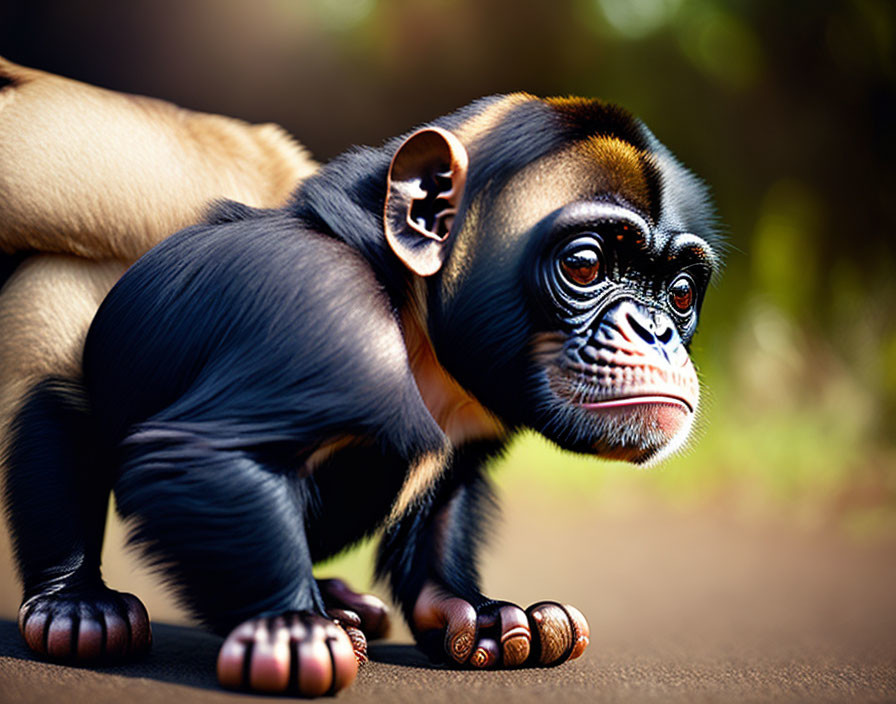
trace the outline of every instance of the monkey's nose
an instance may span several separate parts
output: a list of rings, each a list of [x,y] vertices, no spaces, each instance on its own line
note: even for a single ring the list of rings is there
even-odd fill
[[[634,308],[624,314],[631,330],[646,343],[652,345],[658,344],[667,345],[671,342],[675,329],[671,322],[661,316],[651,315]]]
[[[594,334],[596,340],[606,339],[608,333],[613,337],[620,337],[635,348],[659,354],[672,364],[683,363],[682,355],[687,356],[677,330],[672,322],[663,312],[652,309],[630,300],[624,300],[610,307],[604,314],[601,322]]]

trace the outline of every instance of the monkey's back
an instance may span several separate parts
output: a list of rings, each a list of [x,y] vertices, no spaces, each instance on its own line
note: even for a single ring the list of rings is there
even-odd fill
[[[193,227],[176,234],[142,257],[117,284],[101,306],[87,336],[84,358],[85,381],[101,430],[111,443],[118,443],[133,425],[150,419],[157,422],[203,423],[209,433],[238,438],[247,443],[313,442],[330,432],[368,432],[382,424],[415,393],[399,328],[388,301],[370,269],[356,252],[340,241],[305,230],[298,221],[281,213],[259,213],[245,220]],[[395,395],[394,404],[383,402],[383,393]],[[136,388],[132,379],[153,380]]]

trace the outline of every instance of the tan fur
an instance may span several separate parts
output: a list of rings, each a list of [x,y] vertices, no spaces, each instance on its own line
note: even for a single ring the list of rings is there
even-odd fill
[[[111,258],[133,260],[170,233],[198,220],[212,198],[231,198],[255,206],[271,207],[282,204],[298,182],[317,168],[306,152],[282,128],[271,124],[255,126],[231,118],[189,111],[160,100],[121,94],[16,65],[0,58],[0,73],[14,82],[0,91],[0,251],[32,250],[71,253],[94,259]]]
[[[409,511],[430,491],[434,488],[438,479],[444,471],[447,465],[449,457],[448,452],[440,452],[426,455],[410,468],[405,481],[393,505],[386,521],[386,525],[392,525]]]
[[[406,307],[402,317],[402,325],[410,366],[422,398],[430,413],[455,447],[468,441],[500,437],[506,432],[499,420],[457,382],[439,362],[425,328],[424,319],[420,305]]]
[[[321,444],[305,461],[299,471],[300,476],[309,476],[322,464],[333,456],[338,451],[351,446],[372,445],[374,439],[351,435],[344,435],[330,440]]]
[[[126,264],[116,261],[94,262],[67,255],[46,254],[33,256],[24,262],[6,284],[0,296],[0,398],[0,428],[5,428],[18,408],[21,398],[34,383],[50,374],[76,378],[80,372],[80,353],[86,333],[97,307],[110,288],[125,270]],[[5,443],[4,434],[0,434],[0,456]]]
[[[100,302],[128,264],[168,235],[199,220],[212,200],[228,197],[258,207],[282,206],[297,184],[318,168],[303,147],[276,124],[253,125],[231,118],[189,111],[160,100],[121,94],[20,66],[0,58],[0,75],[13,82],[0,90],[0,252],[34,251],[78,256],[35,255],[27,259],[0,291],[0,450],[8,423],[21,404],[22,396],[37,380],[50,375],[78,377],[84,335]]]
[[[472,440],[502,437],[507,433],[500,421],[459,384],[439,362],[426,330],[424,304],[424,288],[422,280],[417,279],[410,303],[401,313],[402,330],[410,366],[423,401],[432,416],[449,439],[452,446],[456,447]],[[447,466],[450,456],[448,451],[424,456],[410,469],[387,518],[387,525],[392,524],[413,508],[432,489]]]

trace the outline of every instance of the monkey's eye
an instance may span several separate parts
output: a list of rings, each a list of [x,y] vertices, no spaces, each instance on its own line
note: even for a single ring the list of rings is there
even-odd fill
[[[583,242],[577,241],[568,246],[560,255],[560,267],[565,278],[569,281],[579,286],[587,286],[595,282],[600,276],[603,268],[601,254],[596,242],[588,238]]]
[[[696,302],[695,284],[689,275],[683,274],[675,279],[668,289],[668,300],[674,311],[681,315],[687,315],[692,311]]]

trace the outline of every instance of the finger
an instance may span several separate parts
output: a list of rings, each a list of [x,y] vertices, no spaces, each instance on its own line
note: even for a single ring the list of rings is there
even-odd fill
[[[113,656],[123,655],[127,651],[128,645],[128,627],[125,621],[119,614],[109,608],[103,612],[106,634],[106,654]]]
[[[540,602],[530,606],[526,611],[537,647],[533,647],[532,656],[538,664],[545,666],[556,665],[568,659],[573,651],[576,640],[573,623],[562,606],[554,602]]]
[[[235,689],[240,688],[244,685],[244,674],[246,659],[248,655],[247,651],[249,647],[244,639],[236,637],[233,633],[227,639],[219,652],[217,663],[217,673],[219,682],[226,687]]]
[[[494,640],[490,638],[481,638],[477,644],[475,649],[469,659],[469,664],[476,668],[483,669],[493,667],[497,664],[500,652],[498,643]]]
[[[344,627],[349,626],[349,627],[360,628],[361,624],[360,616],[355,612],[350,610],[339,608],[332,608],[327,611],[328,616]]]
[[[327,644],[331,652],[333,667],[333,680],[332,691],[336,692],[344,688],[353,681],[357,673],[359,661],[353,642],[350,642],[350,636],[337,626],[331,625],[326,628]],[[366,640],[365,642],[365,659],[366,657]]]
[[[52,657],[64,658],[70,655],[72,642],[72,630],[74,626],[73,620],[68,614],[56,614],[50,622],[46,637],[47,650],[47,654]]]
[[[442,612],[447,623],[444,643],[446,651],[452,659],[461,664],[466,663],[473,649],[476,637],[476,625],[477,613],[470,603],[458,598],[448,598],[440,606]]]
[[[571,620],[575,631],[575,641],[572,652],[569,657],[570,660],[580,657],[584,652],[590,642],[590,628],[588,623],[583,614],[576,608],[565,603],[564,608]]]
[[[45,609],[34,609],[22,619],[22,625],[20,629],[26,641],[30,648],[38,652],[46,653],[46,645],[44,639],[49,623],[50,616]]]
[[[129,593],[122,593],[120,596],[125,605],[127,618],[130,625],[131,652],[135,654],[146,652],[151,648],[152,636],[149,616],[146,607],[137,597]]]
[[[249,668],[249,686],[254,690],[266,692],[284,692],[289,684],[291,665],[288,632],[282,619],[275,619],[270,629],[264,622],[260,623],[255,632],[253,640],[253,646]]]
[[[329,650],[326,643],[322,625],[318,622],[314,622],[310,624],[308,637],[297,644],[298,674],[298,690],[304,696],[308,697],[321,696],[329,691],[333,682],[333,668]]]
[[[498,613],[500,617],[501,627],[500,639],[503,656],[503,666],[508,667],[519,667],[528,659],[531,649],[531,633],[527,616],[520,608],[508,605],[501,607]]]
[[[82,615],[79,623],[79,627],[77,637],[76,655],[79,660],[86,661],[91,661],[99,659],[103,653],[103,643],[102,628],[95,613],[84,614],[85,609],[82,609]]]

